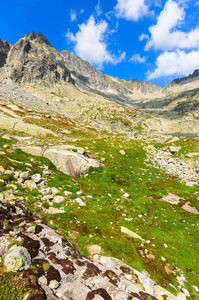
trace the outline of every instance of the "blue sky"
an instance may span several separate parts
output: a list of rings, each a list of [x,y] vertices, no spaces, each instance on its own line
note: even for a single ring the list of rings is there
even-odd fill
[[[199,0],[185,0],[95,0],[91,1],[69,0],[11,0],[1,2],[0,33],[0,38],[13,44],[20,38],[30,31],[41,32],[47,37],[53,46],[60,50],[64,49],[73,52],[87,61],[104,73],[127,80],[131,78],[138,79],[142,81],[151,81],[162,86],[168,84],[172,79],[188,75],[199,67],[199,26],[198,22],[199,10]]]

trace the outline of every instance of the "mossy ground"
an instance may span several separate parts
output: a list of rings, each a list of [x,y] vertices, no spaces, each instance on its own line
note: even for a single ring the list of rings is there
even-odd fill
[[[27,285],[25,280],[21,280],[20,275],[20,274],[9,272],[5,271],[2,264],[0,264],[0,299],[5,300],[20,300],[24,298],[24,294],[28,294],[28,290]]]
[[[175,276],[184,273],[187,281],[185,285],[191,294],[190,299],[197,299],[192,285],[198,285],[199,277],[198,256],[199,250],[198,239],[199,217],[182,209],[182,205],[187,201],[199,210],[198,197],[198,187],[188,187],[177,179],[154,167],[147,159],[144,147],[148,143],[129,139],[124,135],[113,135],[102,132],[98,132],[93,128],[77,126],[67,121],[70,126],[66,127],[71,130],[70,136],[40,138],[40,144],[61,143],[74,144],[85,148],[88,155],[98,159],[105,158],[104,165],[96,169],[90,169],[88,173],[76,178],[72,178],[56,170],[55,166],[46,159],[32,156],[24,153],[16,148],[16,139],[7,140],[0,138],[0,150],[4,151],[7,155],[1,155],[1,165],[5,168],[12,167],[16,170],[29,170],[30,174],[41,173],[43,164],[47,164],[51,173],[47,186],[59,188],[61,196],[66,190],[72,192],[62,204],[53,204],[54,208],[64,207],[65,214],[47,215],[41,207],[38,191],[32,191],[18,186],[18,195],[26,197],[26,206],[34,213],[38,213],[47,220],[48,224],[56,229],[75,244],[82,254],[88,255],[87,244],[99,244],[102,248],[102,254],[119,258],[134,268],[140,271],[145,269],[156,282],[175,294],[179,287]],[[179,155],[198,151],[198,142],[194,139],[183,139],[174,143],[174,145],[183,147]],[[170,192],[183,198],[177,206],[159,200]],[[132,238],[121,232],[121,226],[124,226],[140,235],[147,243]],[[58,123],[50,121],[48,128],[58,131],[61,121],[61,117]],[[81,197],[87,206],[81,207],[73,201],[76,197]],[[74,230],[80,233],[72,240],[70,234]],[[172,271],[168,275],[164,268],[167,264]],[[147,253],[153,253],[154,259],[147,258]],[[158,148],[166,146],[162,144],[155,144]],[[79,190],[83,191],[80,196],[75,193]],[[10,177],[6,182],[11,182],[15,179]],[[120,154],[120,150],[125,150],[125,155]],[[130,195],[126,198],[122,195],[126,193]],[[39,137],[34,140],[39,142]],[[1,189],[6,188],[3,184]],[[7,144],[7,148],[2,147]]]

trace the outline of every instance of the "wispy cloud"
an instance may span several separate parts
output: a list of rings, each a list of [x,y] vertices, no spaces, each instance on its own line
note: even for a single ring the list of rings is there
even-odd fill
[[[137,21],[144,16],[151,14],[153,12],[150,12],[149,8],[145,2],[145,0],[117,0],[117,4],[114,9],[117,18],[123,18],[127,20],[136,21]]]
[[[71,9],[70,12],[70,16],[71,22],[73,22],[77,20],[77,12],[75,10]]]
[[[149,40],[149,35],[143,33],[143,34],[139,36],[138,40],[141,41],[143,41],[145,39]]]
[[[184,52],[186,51],[176,50],[178,51],[173,51],[169,52],[167,51],[158,56],[157,60],[156,61],[156,66],[157,66],[154,72],[149,72],[147,73],[147,77],[149,80],[160,77],[165,76],[175,75],[178,76],[185,76],[193,72],[193,70],[197,69],[198,68],[199,56],[199,51],[192,51],[188,53]]]
[[[86,60],[100,69],[102,69],[105,63],[117,64],[125,59],[126,54],[127,53],[123,52],[119,55],[115,55],[110,52],[107,48],[106,36],[108,31],[108,23],[104,20],[97,22],[92,14],[86,22],[79,25],[79,31],[75,34],[68,32],[66,36],[69,40],[75,43],[74,50],[77,55]]]
[[[99,16],[103,13],[102,8],[100,2],[100,0],[98,0],[98,3],[95,7],[96,16],[98,17]]]
[[[131,62],[138,63],[145,63],[147,61],[147,57],[146,56],[142,57],[141,58],[140,54],[134,54],[130,59]]]
[[[83,14],[85,11],[83,8],[81,9],[80,10],[79,14]]]

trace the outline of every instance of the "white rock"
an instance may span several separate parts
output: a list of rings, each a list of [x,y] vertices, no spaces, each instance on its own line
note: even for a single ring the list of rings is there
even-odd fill
[[[129,196],[128,192],[127,194],[126,192],[123,196],[124,198],[128,198]]]
[[[53,198],[53,202],[58,203],[60,203],[64,201],[64,197],[62,196],[56,196]]]
[[[182,290],[185,295],[185,296],[190,297],[190,294],[187,289],[183,288],[182,289]]]
[[[67,196],[72,194],[72,192],[68,191],[64,191],[64,195]]]
[[[144,239],[137,234],[125,227],[121,226],[121,232],[125,233],[131,237],[138,239],[141,239],[139,240],[144,241]]]
[[[36,175],[35,173],[32,177],[33,182],[38,183],[42,180],[42,178],[40,174],[38,172]]]
[[[65,211],[57,208],[50,207],[46,212],[47,213],[52,214],[65,213]]]
[[[81,198],[76,198],[75,201],[81,206],[86,206],[86,203],[84,202],[83,201]]]
[[[57,289],[60,285],[59,281],[58,283],[57,280],[51,280],[49,284],[49,287],[52,289]]]
[[[38,282],[42,285],[47,285],[47,279],[43,274],[42,276],[38,278]]]
[[[121,155],[125,155],[126,154],[124,150],[120,150],[119,152]]]

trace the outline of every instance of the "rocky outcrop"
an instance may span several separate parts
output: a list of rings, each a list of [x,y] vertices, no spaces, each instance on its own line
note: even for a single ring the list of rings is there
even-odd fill
[[[2,41],[0,38],[0,67],[1,67],[5,64],[7,56],[11,46],[7,41]]]
[[[26,281],[29,290],[24,296],[28,299],[54,299],[62,299],[87,300],[92,299],[117,300],[142,299],[165,300],[186,300],[186,296],[181,292],[176,297],[155,283],[145,272],[141,273],[130,267],[119,260],[112,257],[107,257],[96,255],[91,259],[82,256],[68,240],[57,233],[49,227],[41,220],[34,221],[33,217],[25,213],[21,208],[0,202],[0,211],[1,215],[0,224],[0,245],[1,247],[0,256],[5,255],[7,258],[10,238],[11,236],[13,241],[23,243],[23,247],[14,246],[14,249],[26,249],[30,254],[31,258],[32,268],[28,268],[21,274],[21,278]],[[6,215],[7,222],[3,223]]]
[[[23,120],[17,118],[13,118],[8,116],[6,116],[0,113],[0,128],[2,129],[11,130],[15,130],[21,132],[22,132],[35,136],[46,136],[46,134],[50,134],[54,135],[54,134],[51,130],[45,129],[36,125],[31,124],[23,122]]]
[[[180,147],[176,147],[172,146],[166,147],[164,149],[158,150],[152,145],[150,145],[146,147],[145,148],[149,155],[148,156],[157,168],[160,168],[164,170],[168,173],[178,177],[183,181],[187,183],[187,185],[197,185],[199,180],[199,172],[198,174],[199,165],[197,161],[187,160],[183,157],[179,158],[173,157],[173,153],[174,154],[180,151]]]

